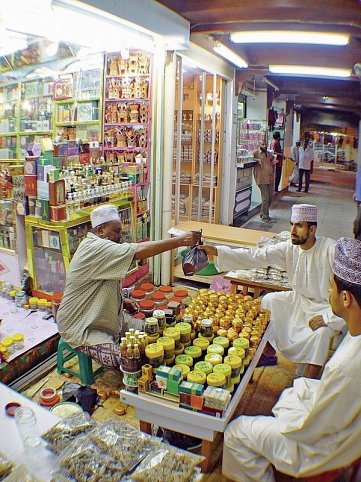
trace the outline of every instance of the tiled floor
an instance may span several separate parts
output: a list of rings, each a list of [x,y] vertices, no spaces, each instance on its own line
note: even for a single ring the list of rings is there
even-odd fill
[[[342,236],[347,236],[352,237],[352,228],[353,222],[356,216],[356,205],[353,200],[354,188],[354,173],[344,173],[342,178],[338,180],[338,172],[333,171],[325,173],[320,170],[315,170],[314,180],[311,179],[310,189],[308,193],[301,192],[297,192],[297,187],[290,187],[286,192],[278,193],[271,206],[270,211],[270,215],[272,219],[271,223],[266,223],[261,220],[258,214],[247,221],[242,227],[252,229],[257,229],[276,232],[289,231],[291,207],[294,204],[306,203],[318,206],[318,222],[317,235],[331,237],[336,239]],[[344,178],[346,174],[348,175],[345,180]]]

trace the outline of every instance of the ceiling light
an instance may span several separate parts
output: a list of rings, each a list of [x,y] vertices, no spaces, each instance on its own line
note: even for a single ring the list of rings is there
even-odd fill
[[[248,63],[241,57],[232,50],[227,47],[223,44],[217,41],[214,42],[213,50],[217,53],[225,58],[235,65],[240,68],[246,68],[248,67]]]
[[[309,44],[332,45],[343,46],[348,44],[350,37],[346,34],[336,33],[318,32],[296,31],[290,31],[266,30],[264,31],[245,31],[232,33],[230,36],[232,42],[237,43],[286,43]]]
[[[324,67],[310,66],[283,65],[270,65],[269,68],[270,72],[278,74],[300,75],[305,76],[333,77],[339,77],[346,78],[350,76],[352,72],[352,69]]]

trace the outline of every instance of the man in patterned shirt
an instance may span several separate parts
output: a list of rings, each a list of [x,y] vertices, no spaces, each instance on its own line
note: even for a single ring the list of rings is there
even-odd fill
[[[60,334],[68,344],[86,354],[102,365],[109,368],[119,368],[120,364],[119,349],[119,337],[125,332],[128,327],[124,317],[123,308],[132,313],[134,306],[130,300],[123,300],[121,294],[121,280],[125,278],[133,260],[145,259],[182,246],[191,246],[197,243],[201,237],[200,231],[194,231],[169,239],[139,243],[121,243],[122,235],[121,221],[116,207],[111,205],[104,205],[93,210],[90,216],[93,229],[81,243],[71,261],[67,275],[63,299],[57,313],[57,322]]]

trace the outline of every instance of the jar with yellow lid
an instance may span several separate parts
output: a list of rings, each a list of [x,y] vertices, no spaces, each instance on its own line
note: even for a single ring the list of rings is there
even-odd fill
[[[47,300],[45,298],[42,298],[38,299],[38,307],[40,311],[46,311],[46,306]]]
[[[8,351],[6,347],[2,345],[0,345],[0,359],[1,357],[3,361],[7,361],[9,357],[9,355]]]
[[[218,345],[210,344],[207,349],[207,350],[208,355],[209,353],[218,354],[222,356],[224,355],[224,348],[220,345]]]
[[[12,336],[14,347],[15,350],[22,350],[24,347],[24,335],[21,333],[17,333]]]
[[[230,366],[231,370],[232,370],[231,375],[231,379],[232,383],[239,383],[240,379],[240,375],[241,369],[243,366],[243,361],[239,356],[235,355],[228,355],[228,356],[224,358],[224,363]]]
[[[213,372],[213,367],[212,363],[204,361],[198,361],[194,366],[194,370],[200,371],[206,373],[204,374],[208,375]]]
[[[174,353],[175,351],[175,356],[176,356],[180,355],[184,353],[184,348],[185,348],[183,344],[181,343],[179,343],[178,346],[178,348],[175,348]]]
[[[187,376],[187,381],[189,382],[196,383],[204,385],[205,384],[207,380],[207,376],[206,373],[203,372],[198,370],[192,370],[194,371],[190,371]]]
[[[13,290],[15,289],[9,291],[10,300],[11,299],[15,301],[15,297],[16,297],[17,290]]]
[[[202,352],[201,348],[196,346],[189,346],[185,348],[184,353],[186,355],[188,355],[192,357],[193,359],[193,363],[195,363],[201,360]]]
[[[207,353],[207,349],[210,343],[210,341],[206,338],[195,338],[193,341],[193,345],[196,346],[200,347],[202,351],[203,356],[204,355]]]
[[[188,323],[184,322],[180,322],[176,324],[176,328],[179,329],[180,333],[180,342],[186,346],[190,346],[187,344],[190,344],[191,340],[191,336],[192,326]]]
[[[245,338],[240,337],[232,341],[232,346],[236,348],[241,348],[245,350],[245,356],[248,356],[249,348],[250,344],[249,340]]]
[[[168,327],[164,329],[163,334],[164,336],[168,336],[174,339],[175,343],[175,349],[177,349],[179,348],[180,340],[180,330],[176,327]]]
[[[164,350],[163,345],[162,345],[158,343],[151,343],[145,347],[145,354],[147,359],[147,363],[148,363],[154,368],[158,368],[164,361]]]
[[[234,355],[238,356],[243,360],[245,357],[245,350],[242,348],[238,348],[231,346],[228,351],[228,355]]]
[[[36,297],[30,297],[28,301],[29,303],[30,309],[35,310],[33,309],[38,309],[38,298]]]
[[[1,342],[2,346],[5,347],[8,353],[8,355],[11,355],[15,353],[15,350],[13,338],[9,336],[5,337],[1,340]]]
[[[25,304],[27,298],[26,297],[26,293],[23,291],[18,291],[15,296],[15,302],[16,306],[21,307]]]
[[[201,336],[209,338],[214,337],[213,328],[213,323],[211,319],[202,319],[201,322],[200,330],[200,334]]]
[[[176,365],[186,365],[189,367],[193,367],[193,360],[192,356],[184,354],[176,356],[175,361]]]
[[[158,333],[159,327],[157,318],[153,317],[149,317],[145,319],[145,332],[149,337],[156,336]]]
[[[228,348],[230,343],[228,338],[223,336],[218,336],[213,339],[213,344],[215,345],[219,345],[223,347],[225,352]]]
[[[207,353],[209,354],[205,355],[205,361],[209,362],[214,366],[218,364],[222,363],[222,356],[218,354],[214,353]]]
[[[173,338],[166,336],[161,336],[157,341],[157,343],[161,344],[163,346],[164,350],[164,357],[166,364],[168,360],[174,358],[175,354],[174,350],[175,346],[175,342]]]
[[[226,380],[224,374],[220,373],[212,373],[208,375],[207,376],[207,384],[210,386],[221,388],[224,388]]]
[[[173,366],[173,368],[175,368],[181,371],[182,372],[182,376],[183,380],[185,380],[187,379],[187,375],[190,371],[190,367],[186,365],[182,364],[178,364]]]
[[[250,355],[249,355],[245,357],[243,361],[243,365],[246,366],[248,366],[250,363],[251,359]]]
[[[225,387],[229,386],[231,383],[231,378],[232,370],[231,366],[225,363],[223,363],[216,365],[213,369],[213,373],[222,373],[225,377]]]
[[[233,393],[235,388],[235,387],[234,383],[232,383],[228,385],[223,388],[231,393]]]

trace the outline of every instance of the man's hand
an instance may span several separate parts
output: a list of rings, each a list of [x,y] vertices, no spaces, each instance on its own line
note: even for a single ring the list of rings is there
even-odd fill
[[[124,299],[123,302],[123,306],[125,310],[131,314],[137,313],[139,311],[139,307],[137,303],[129,299]]]
[[[216,247],[215,246],[207,245],[200,245],[199,244],[198,249],[206,251],[207,255],[214,256],[218,256],[218,252]]]
[[[315,316],[309,320],[309,324],[310,328],[314,331],[321,327],[328,326],[324,323],[322,315],[317,315]]]
[[[182,241],[182,246],[193,246],[198,243],[201,239],[202,234],[200,230],[198,231],[191,231],[187,232],[180,236],[180,237]]]

